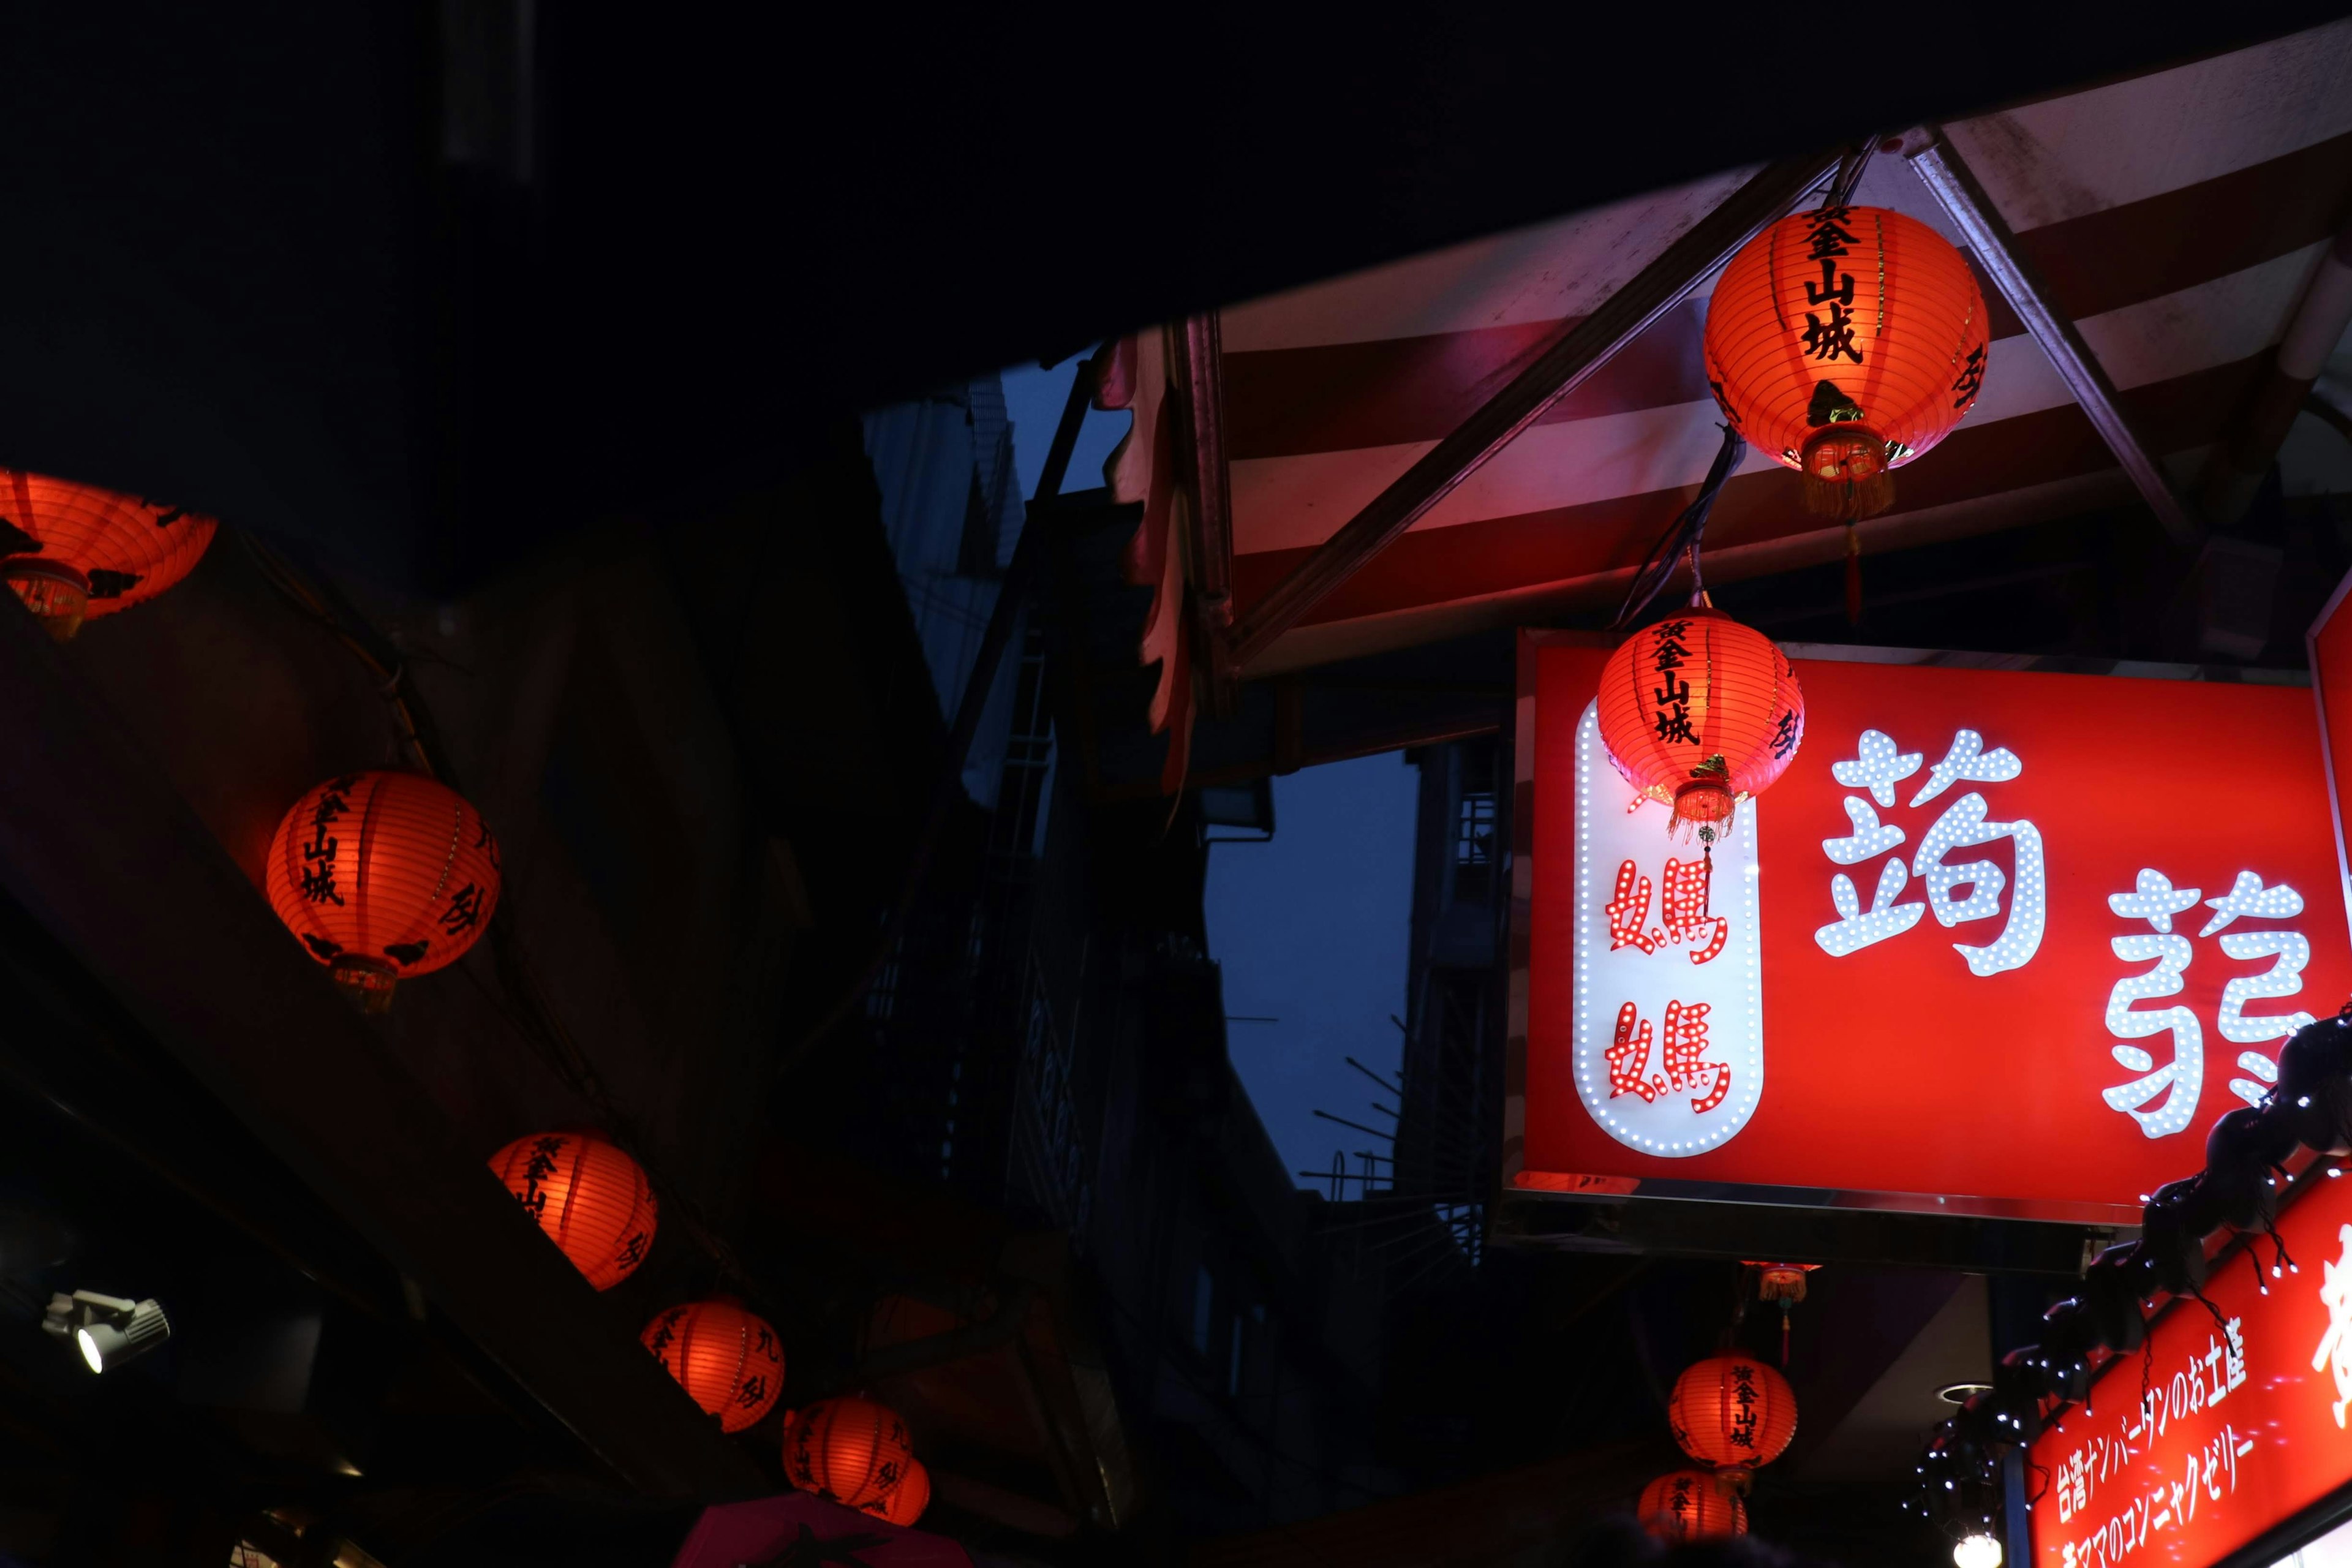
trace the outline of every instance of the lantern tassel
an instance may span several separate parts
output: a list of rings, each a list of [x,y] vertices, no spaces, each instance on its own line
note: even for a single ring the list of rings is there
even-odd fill
[[[1824,479],[1809,472],[1801,477],[1805,508],[1811,514],[1850,522],[1861,518],[1877,515],[1891,507],[1895,495],[1892,475],[1883,470],[1861,479]]]
[[[1844,605],[1846,619],[1850,627],[1858,627],[1862,617],[1863,606],[1863,585],[1858,527],[1854,521],[1849,520],[1845,529]]]

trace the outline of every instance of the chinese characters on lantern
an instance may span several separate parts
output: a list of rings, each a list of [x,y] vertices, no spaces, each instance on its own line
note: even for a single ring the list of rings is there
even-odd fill
[[[1581,1097],[1599,1122],[1627,1145],[1668,1155],[1696,1152],[1736,1133],[1759,1100],[1761,1066],[1755,833],[1744,831],[1696,854],[1682,850],[1657,830],[1667,806],[1636,791],[1609,761],[1591,710],[1579,731],[1580,892],[1578,1074]],[[1660,671],[1660,715],[1671,718],[1675,671]]]
[[[2047,913],[2042,838],[2032,820],[1991,821],[1984,795],[1972,790],[1949,803],[1922,836],[1908,868],[1900,855],[1890,855],[1878,871],[1869,910],[1863,910],[1854,880],[1842,870],[1832,878],[1831,897],[1838,920],[1817,930],[1814,940],[1832,957],[1843,957],[1907,932],[1929,911],[1945,929],[2001,915],[2004,890],[2011,898],[2000,934],[1984,945],[1953,943],[1973,974],[1983,977],[2022,967],[2039,949]],[[1880,820],[1878,811],[1896,806],[1896,784],[1919,773],[1926,753],[1901,751],[1890,736],[1874,729],[1862,732],[1854,757],[1832,763],[1832,774],[1839,784],[1868,794],[1848,795],[1843,804],[1853,832],[1822,843],[1824,854],[1838,866],[1855,866],[1907,842],[1905,827]],[[1958,782],[2000,784],[2020,777],[2022,761],[2005,746],[1988,751],[1979,731],[1963,728],[1906,805],[1915,809],[1944,795]],[[1951,852],[2007,838],[2012,842],[2016,884],[1990,859],[1949,862]],[[1924,882],[1923,900],[1897,901],[1915,876]],[[1953,897],[1964,886],[1967,898]]]
[[[1806,351],[1815,362],[1832,362],[1842,358],[1860,365],[1864,358],[1856,343],[1853,312],[1855,288],[1853,273],[1840,269],[1837,258],[1846,257],[1860,240],[1844,226],[1853,221],[1850,207],[1825,208],[1805,215],[1807,257],[1820,267],[1820,280],[1805,282],[1807,303],[1819,309],[1808,312],[1802,341]]]
[[[2189,936],[2173,929],[2173,920],[2201,903],[2213,912],[2195,935],[2198,940],[2217,936],[2224,957],[2242,961],[2270,959],[2272,967],[2262,973],[2234,976],[2226,983],[2215,1022],[2223,1041],[2247,1047],[2286,1037],[2314,1020],[2311,1014],[2247,1015],[2248,1001],[2293,995],[2302,989],[2301,973],[2311,958],[2311,947],[2305,935],[2269,925],[2302,914],[2305,901],[2295,889],[2284,884],[2265,887],[2259,873],[2241,869],[2228,892],[2207,900],[2200,887],[2178,888],[2164,871],[2148,867],[2138,871],[2133,890],[2109,895],[2108,907],[2122,920],[2144,921],[2149,929],[2110,939],[2116,958],[2133,963],[2154,962],[2154,967],[2115,982],[2105,1015],[2107,1031],[2124,1043],[2170,1034],[2171,1057],[2160,1067],[2144,1046],[2122,1043],[2110,1047],[2116,1063],[2140,1077],[2103,1090],[2107,1105],[2132,1117],[2148,1138],[2183,1131],[2193,1119],[2204,1087],[2204,1036],[2200,1018],[2184,1004],[2159,1009],[2134,1007],[2137,1000],[2178,995],[2197,952]],[[2250,1104],[2259,1104],[2278,1075],[2272,1056],[2251,1049],[2240,1052],[2235,1065],[2249,1077],[2231,1079],[2229,1089]],[[2229,930],[2242,920],[2263,924]]]
[[[1660,682],[1652,694],[1656,710],[1655,729],[1659,741],[1696,744],[1699,739],[1690,726],[1689,703],[1692,693],[1689,683],[1677,673],[1690,662],[1691,654],[1684,640],[1689,634],[1688,621],[1667,621],[1654,629],[1653,672]]]
[[[356,779],[341,779],[330,784],[320,795],[310,815],[311,837],[300,847],[303,866],[298,878],[300,895],[310,903],[331,902],[341,907],[344,902],[335,880],[340,840],[329,835],[329,829],[349,811],[348,794]]]

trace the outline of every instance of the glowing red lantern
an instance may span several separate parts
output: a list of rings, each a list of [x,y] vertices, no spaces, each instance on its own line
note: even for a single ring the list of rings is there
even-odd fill
[[[391,770],[347,774],[320,784],[299,800],[279,825],[268,855],[266,886],[274,910],[345,992],[367,1012],[388,1009],[397,979],[430,973],[455,962],[481,936],[493,912],[501,885],[498,845],[478,813],[462,797],[430,777]]]
[[[490,1162],[491,1170],[594,1289],[607,1290],[635,1271],[650,1250],[657,1226],[657,1204],[644,1170],[628,1154],[594,1131],[565,1131],[528,1135],[504,1147]]]
[[[1706,374],[1722,409],[1748,443],[1804,475],[1809,508],[1849,520],[1883,510],[1894,499],[1889,471],[1924,455],[1954,428],[1979,394],[1990,340],[1984,300],[1965,258],[1932,228],[1895,210],[1845,205],[1790,216],[1756,237],[1727,263],[1710,300],[1704,337]]]
[[[794,1486],[835,1502],[860,1508],[887,1499],[909,1472],[913,1460],[911,1442],[902,1418],[887,1405],[860,1397],[841,1397],[822,1402],[787,1416],[783,1435],[783,1468]]]
[[[1797,1422],[1797,1405],[1788,1382],[1777,1370],[1743,1353],[1727,1352],[1696,1363],[1678,1378],[1669,1403],[1670,1421],[1676,1442],[1692,1458],[1730,1472],[1751,1470],[1780,1457],[1793,1437]]]
[[[1641,1494],[1636,1510],[1638,1521],[1652,1535],[1673,1543],[1746,1534],[1748,1526],[1744,1500],[1715,1477],[1700,1471],[1686,1469],[1672,1472],[1651,1482]]]
[[[785,1365],[781,1343],[772,1325],[736,1303],[721,1300],[675,1306],[656,1315],[643,1331],[641,1341],[706,1413],[718,1416],[724,1433],[739,1433],[755,1426],[774,1406],[781,1393]]]
[[[201,557],[217,528],[214,519],[180,508],[140,500],[61,479],[6,468],[0,471],[0,574],[59,642],[72,638],[85,619],[103,616],[152,598],[184,577]]]
[[[1770,638],[1704,605],[1676,613],[1626,637],[1602,669],[1597,716],[1605,748],[1621,773],[1642,794],[1671,807],[1670,832],[1696,829],[1709,846],[1728,831],[1738,800],[1763,791],[1784,772],[1802,740],[1804,712],[1801,690],[1788,660]]]
[[[908,1459],[904,1476],[896,1487],[880,1499],[860,1505],[862,1510],[895,1525],[909,1528],[919,1520],[930,1499],[931,1489],[927,1468],[919,1461]]]

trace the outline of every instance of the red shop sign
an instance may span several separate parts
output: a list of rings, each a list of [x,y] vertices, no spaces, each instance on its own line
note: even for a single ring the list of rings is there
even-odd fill
[[[1666,837],[1666,808],[1635,800],[1603,752],[1591,707],[1605,648],[1531,632],[1522,646],[1522,786],[1532,816],[1518,889],[1528,900],[1521,1145],[1512,1179],[1522,1189],[1624,1193],[1681,1181],[1871,1194],[1886,1205],[2135,1223],[2139,1194],[2200,1164],[2203,1135],[2216,1117],[2264,1093],[2286,1035],[2352,994],[2352,953],[2314,697],[2308,689],[1798,658],[1807,717],[1801,754],[1712,855]]]
[[[2035,1568],[2116,1568],[2128,1563],[2200,1568],[2241,1549],[2352,1479],[2352,1181],[2318,1179],[2280,1220],[2280,1237],[2300,1271],[2265,1279],[2273,1263],[2268,1243],[2250,1239],[2249,1256],[2227,1258],[2206,1289],[2212,1310],[2190,1298],[2172,1302],[2150,1332],[2147,1355],[2122,1355],[2102,1371],[2086,1405],[2030,1446],[2027,1483]]]

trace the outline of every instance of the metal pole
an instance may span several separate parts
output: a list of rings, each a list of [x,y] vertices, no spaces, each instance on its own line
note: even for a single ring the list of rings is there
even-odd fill
[[[1959,153],[1944,139],[1940,127],[1929,127],[1927,146],[1909,154],[1911,166],[1945,210],[2029,331],[2034,336],[2084,411],[2176,544],[2193,545],[2202,533],[2201,524],[2117,397],[2117,391],[2071,319],[2056,307],[2039,275],[2021,251],[2016,237]]]
[[[1760,231],[1788,213],[1842,163],[1842,152],[1825,152],[1770,163],[1677,239],[1637,276],[1570,329],[1497,394],[1377,496],[1253,607],[1234,626],[1229,658],[1237,669],[1265,651],[1280,636],[1533,423],[1679,301]]]

